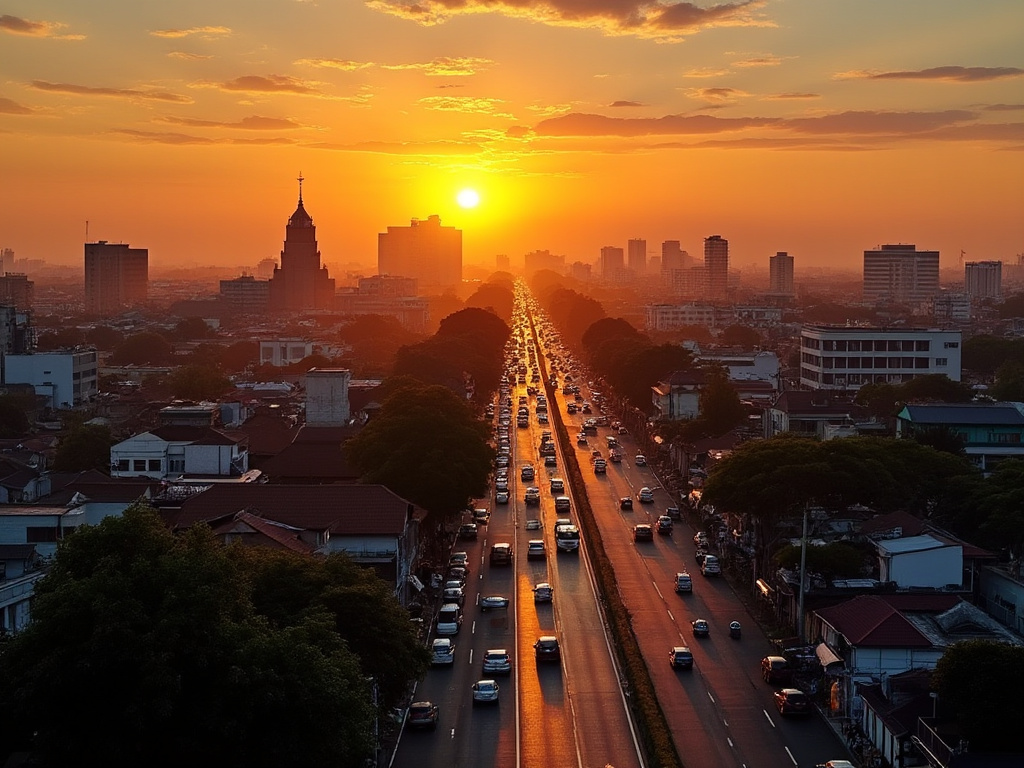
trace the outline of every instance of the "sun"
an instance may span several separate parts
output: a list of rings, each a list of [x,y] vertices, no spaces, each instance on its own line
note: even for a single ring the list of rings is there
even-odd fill
[[[456,198],[459,205],[463,208],[475,208],[480,202],[480,196],[474,189],[463,189],[458,193]]]

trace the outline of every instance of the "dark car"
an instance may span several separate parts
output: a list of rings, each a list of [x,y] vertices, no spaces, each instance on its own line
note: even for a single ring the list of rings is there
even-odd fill
[[[671,648],[669,656],[670,660],[670,664],[673,668],[682,669],[692,669],[693,665],[693,655],[689,648],[685,646],[680,646]]]
[[[790,688],[784,688],[775,692],[774,697],[777,709],[783,715],[797,715],[810,714],[811,710],[811,703],[807,695],[798,689]]]
[[[696,637],[708,637],[710,632],[709,624],[707,620],[702,618],[699,618],[692,621],[691,625],[693,634]]]
[[[633,531],[633,536],[635,541],[653,541],[653,528],[648,524],[639,524],[634,526]]]
[[[762,659],[761,666],[762,677],[765,682],[772,684],[783,684],[792,679],[792,670],[786,658],[779,656],[767,656]]]
[[[460,539],[469,540],[477,539],[478,535],[478,526],[474,523],[467,523],[460,526],[458,535]]]
[[[671,536],[673,532],[673,523],[670,517],[663,515],[658,520],[655,526],[658,533],[663,536]]]
[[[620,500],[620,510],[633,510],[633,503],[632,498],[628,497],[622,497]]]
[[[413,702],[410,706],[407,719],[407,725],[412,728],[427,728],[432,730],[436,728],[438,719],[438,706],[430,701],[422,701],[418,702]]]
[[[540,636],[534,645],[535,651],[535,656],[537,661],[552,661],[556,662],[560,661],[560,649],[557,637],[553,636]]]

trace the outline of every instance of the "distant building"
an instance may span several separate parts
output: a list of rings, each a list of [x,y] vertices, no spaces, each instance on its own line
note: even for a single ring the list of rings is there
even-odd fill
[[[611,246],[601,247],[600,256],[601,277],[607,280],[614,280],[621,279],[625,270],[624,251],[622,248]]]
[[[915,244],[886,244],[875,250],[865,250],[863,266],[863,296],[866,301],[916,304],[926,301],[939,292],[939,251],[917,251]]]
[[[35,347],[33,330],[30,323],[30,315],[25,311],[18,311],[16,307],[0,304],[0,363],[4,354],[22,354],[30,352]]]
[[[646,240],[642,239],[629,239],[627,245],[628,268],[636,277],[642,277],[646,275],[647,271],[646,244]]]
[[[565,270],[565,256],[553,254],[546,250],[537,250],[524,255],[524,273],[529,276],[536,272],[543,270],[548,270],[553,271],[559,274],[563,274]]]
[[[28,275],[12,273],[5,273],[0,279],[0,305],[10,305],[21,311],[27,311],[32,308],[34,296],[34,283],[28,279]]]
[[[769,292],[774,295],[785,296],[794,296],[794,259],[786,252],[777,252],[775,256],[770,257],[770,285]]]
[[[272,258],[266,258],[257,263],[255,276],[260,279],[268,280],[273,277],[274,270],[278,265],[277,261]]]
[[[274,269],[269,288],[269,303],[271,311],[284,311],[288,312],[333,309],[334,304],[335,282],[329,275],[326,267],[321,265],[321,255],[317,247],[316,230],[312,219],[305,209],[302,196],[302,179],[300,175],[298,204],[296,209],[287,222],[286,236],[281,254],[281,265]]]
[[[713,300],[720,300],[726,298],[728,286],[729,256],[728,241],[717,234],[704,239],[704,267],[707,278],[707,297]]]
[[[898,328],[865,328],[838,326],[808,325],[801,329],[801,357],[800,384],[806,388],[855,391],[865,384],[878,383],[900,384],[923,375],[942,374],[954,381],[961,381],[961,332],[957,330]]]
[[[323,369],[313,368],[305,374],[306,401],[306,425],[310,427],[335,427],[348,425],[351,416],[348,393],[349,384],[351,380],[351,371],[344,369]]]
[[[131,248],[126,244],[112,244],[102,240],[95,243],[86,243],[84,247],[85,281],[85,307],[88,312],[99,314],[116,314],[129,307],[145,304],[148,296],[148,249]]]
[[[243,275],[237,278],[220,281],[220,295],[233,311],[239,314],[256,314],[265,313],[269,308],[271,280],[258,279],[250,275]]]
[[[461,229],[441,226],[440,216],[432,215],[424,221],[413,218],[409,227],[388,227],[387,232],[378,234],[378,274],[415,278],[421,290],[429,292],[442,290],[458,286],[462,279],[463,242]]]
[[[23,354],[8,354],[3,356],[3,375],[5,384],[31,384],[37,395],[45,396],[48,407],[55,409],[69,409],[92,400],[97,395],[98,369],[96,350]]]
[[[0,274],[4,274],[7,269],[11,268],[15,260],[15,253],[13,249],[9,248],[0,249]]]
[[[997,261],[965,262],[965,292],[973,298],[1002,298],[1002,261]]]
[[[716,313],[715,307],[709,304],[699,304],[694,303],[677,305],[663,304],[645,306],[645,326],[646,330],[665,331],[687,326],[699,326],[709,328],[715,327]]]
[[[343,315],[378,315],[395,318],[406,328],[417,332],[425,329],[429,319],[429,303],[426,297],[417,296],[417,279],[387,275],[377,275],[358,279],[358,288],[354,291],[343,291],[336,296],[336,309]]]
[[[511,266],[510,257],[506,254],[499,254],[495,256],[495,267],[497,271],[510,272]]]
[[[577,280],[588,282],[592,279],[592,265],[584,262],[576,261],[570,267],[570,276]]]
[[[148,477],[158,480],[175,478],[185,475],[213,478],[242,477],[248,472],[247,438],[243,435],[234,437],[214,428],[182,425],[168,425],[135,435],[112,446],[110,450],[112,477]]]
[[[932,314],[937,322],[958,325],[970,322],[972,304],[970,295],[966,293],[943,291],[932,297]]]
[[[675,270],[687,269],[692,266],[692,260],[687,251],[681,249],[680,241],[676,240],[663,241],[661,248],[661,270],[663,275],[669,274]]]
[[[304,339],[294,338],[283,338],[270,340],[260,340],[260,364],[282,367],[297,363],[313,354],[313,342]]]
[[[898,413],[896,425],[896,436],[902,438],[913,438],[915,434],[935,428],[947,429],[959,435],[964,441],[966,457],[984,472],[990,472],[1002,461],[1008,459],[1024,459],[1024,402],[995,402],[991,403],[954,403],[908,404]]]

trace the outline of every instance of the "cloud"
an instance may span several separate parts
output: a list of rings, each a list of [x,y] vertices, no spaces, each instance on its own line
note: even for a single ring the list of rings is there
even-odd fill
[[[705,68],[698,68],[686,70],[680,75],[685,78],[697,78],[699,79],[723,76],[727,74],[729,70]]]
[[[618,100],[608,105],[613,108],[628,107],[640,107],[645,105],[640,102],[622,100]]]
[[[882,72],[859,70],[837,73],[833,79],[905,80],[932,80],[952,82],[980,82],[1024,76],[1024,68],[1010,67],[977,67],[943,66],[923,70]]]
[[[381,65],[383,69],[394,70],[420,70],[429,76],[470,76],[489,69],[495,62],[489,59],[470,57],[440,57],[425,63],[421,63],[390,65]]]
[[[512,117],[512,115],[496,111],[497,105],[504,103],[501,99],[496,99],[461,96],[432,96],[419,99],[419,103],[428,109],[438,111],[449,111],[467,113],[485,114],[504,117]]]
[[[221,26],[202,26],[183,29],[174,28],[170,29],[155,30],[148,33],[152,36],[163,38],[177,39],[192,36],[199,36],[208,39],[229,35],[233,32],[230,28]]]
[[[86,36],[78,34],[58,34],[58,31],[67,27],[64,23],[44,21],[33,21],[10,15],[0,15],[0,30],[15,35],[34,37],[42,37],[63,40],[83,40]]]
[[[297,65],[312,66],[312,67],[336,69],[344,71],[354,71],[374,66],[374,63],[330,58],[305,58],[293,62]]]
[[[223,90],[232,91],[273,93],[289,93],[305,95],[318,95],[322,93],[314,86],[318,84],[303,81],[289,76],[277,75],[260,76],[256,75],[246,75],[216,85]]]
[[[291,145],[296,143],[295,139],[283,138],[249,139],[227,138],[213,138],[194,136],[186,134],[153,132],[127,129],[109,131],[111,135],[124,137],[140,143],[154,143],[174,145]]]
[[[784,92],[786,93],[771,94],[764,96],[762,100],[772,101],[795,100],[812,100],[821,98],[821,94],[805,92]]]
[[[608,35],[625,35],[673,40],[710,28],[731,26],[754,27],[776,26],[759,12],[767,4],[766,0],[739,0],[705,7],[689,2],[670,3],[662,0],[519,0],[367,0],[368,6],[381,12],[427,25],[436,25],[462,14],[494,13],[551,25],[598,29]]]
[[[859,135],[882,134],[894,135],[923,133],[976,119],[975,113],[961,110],[948,110],[940,112],[900,112],[852,111],[812,117],[790,118],[785,121],[785,127],[801,133],[830,134],[852,134]]]
[[[192,99],[185,96],[168,92],[152,90],[124,89],[101,87],[94,87],[63,83],[54,83],[36,80],[31,82],[31,87],[37,90],[83,96],[99,96],[130,99],[152,100],[179,103],[192,103]]]
[[[746,92],[736,89],[725,87],[715,87],[711,88],[703,88],[687,89],[685,92],[690,98],[702,100],[717,105],[721,105],[733,102],[737,99],[748,95]]]
[[[779,65],[785,60],[781,57],[770,55],[766,55],[749,59],[734,62],[733,66],[741,68],[770,67]]]
[[[984,111],[1017,111],[1024,110],[1024,104],[994,104],[983,107]]]
[[[0,114],[19,115],[27,115],[32,114],[36,111],[19,103],[7,98],[0,97]]]
[[[206,55],[180,51],[173,51],[166,54],[168,57],[192,61],[213,59],[213,55]]]
[[[670,115],[657,118],[615,118],[592,114],[572,113],[564,116],[543,120],[534,128],[535,134],[549,136],[611,136],[632,137],[649,135],[700,134],[739,130],[770,125],[779,122],[780,118],[722,118],[705,115]]]
[[[377,154],[399,155],[444,156],[470,154],[482,151],[482,147],[477,143],[453,141],[448,140],[429,142],[393,142],[371,141],[345,145],[328,143],[309,145],[314,148],[342,151],[361,152]]]
[[[284,118],[275,118],[256,116],[248,116],[237,122],[228,122],[176,117],[172,116],[166,116],[159,119],[163,122],[194,127],[203,127],[226,128],[250,130],[275,130],[304,128],[304,126],[290,119]]]

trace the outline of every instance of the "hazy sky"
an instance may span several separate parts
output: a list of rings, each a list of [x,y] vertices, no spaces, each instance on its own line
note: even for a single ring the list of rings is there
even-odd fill
[[[1024,0],[745,0],[720,4],[619,0],[13,0],[0,6],[0,244],[25,257],[80,266],[87,219],[90,237],[149,248],[151,265],[250,265],[279,253],[302,173],[306,208],[313,216],[324,261],[375,264],[377,233],[433,214],[464,232],[465,261],[493,265],[495,256],[543,249],[593,263],[602,247],[644,237],[652,254],[669,238],[699,256],[704,236],[727,237],[734,263],[767,265],[768,256],[785,249],[802,265],[858,268],[863,250],[893,241],[941,251],[943,267],[955,266],[962,248],[968,260],[1012,259],[1024,249]],[[480,194],[477,208],[461,208],[455,195],[468,187]]]

